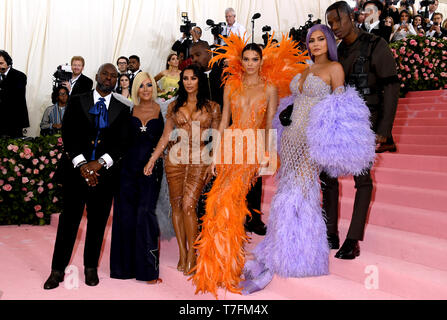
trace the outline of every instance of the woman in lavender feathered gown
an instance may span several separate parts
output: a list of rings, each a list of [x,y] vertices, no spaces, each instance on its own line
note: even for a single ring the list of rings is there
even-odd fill
[[[273,125],[278,129],[281,166],[277,175],[278,188],[271,203],[266,236],[252,252],[252,259],[247,259],[244,269],[243,294],[249,294],[263,289],[272,279],[275,274],[284,277],[304,277],[325,275],[329,273],[329,248],[323,211],[321,206],[319,174],[322,169],[336,176],[364,170],[374,158],[374,135],[369,126],[369,110],[353,88],[344,89],[344,72],[342,66],[337,62],[337,51],[334,35],[326,25],[316,25],[309,30],[306,41],[308,49],[314,64],[293,79],[290,85],[292,96],[282,100]],[[278,114],[293,102],[293,109],[290,126],[281,128],[278,119]],[[355,154],[353,162],[351,153]]]

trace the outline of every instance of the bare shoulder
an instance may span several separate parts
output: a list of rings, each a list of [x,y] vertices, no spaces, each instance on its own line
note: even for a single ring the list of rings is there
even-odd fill
[[[266,93],[268,96],[277,94],[277,90],[276,86],[275,86],[271,84],[267,84],[266,89]]]
[[[343,67],[340,63],[336,61],[332,61],[329,66],[330,71],[334,73],[344,73],[344,71]]]
[[[176,102],[177,101],[172,101],[168,106],[168,111],[171,110],[173,110],[175,106]]]
[[[158,113],[161,109],[160,105],[158,103],[154,101],[153,104],[155,111]]]

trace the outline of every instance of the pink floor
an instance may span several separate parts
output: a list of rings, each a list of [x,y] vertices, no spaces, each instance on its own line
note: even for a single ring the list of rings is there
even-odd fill
[[[326,276],[301,279],[276,277],[265,290],[247,297],[220,291],[219,298],[232,300],[327,299],[447,299],[447,148],[447,91],[412,92],[400,100],[393,133],[398,144],[398,153],[379,155],[373,171],[373,176],[376,184],[365,239],[361,244],[361,256],[349,262],[330,257],[330,275]],[[41,288],[49,273],[58,217],[53,215],[52,225],[42,227],[26,226],[0,226],[0,299],[39,299],[46,300],[66,299],[85,300],[108,299],[151,299],[190,300],[215,299],[211,294],[195,295],[191,281],[176,270],[178,256],[175,239],[161,242],[160,275],[164,283],[154,286],[133,280],[117,280],[109,278],[110,218],[99,269],[100,284],[96,287],[87,287],[84,283],[82,258],[86,221],[83,220],[71,265],[78,269],[79,277],[74,273],[55,290],[46,291]],[[344,178],[341,182],[341,210],[340,231],[342,242],[347,231],[352,210],[354,191],[352,178]],[[272,179],[265,179],[263,201],[264,221],[268,219],[269,204],[276,188]],[[260,237],[254,235],[248,249],[259,241]]]

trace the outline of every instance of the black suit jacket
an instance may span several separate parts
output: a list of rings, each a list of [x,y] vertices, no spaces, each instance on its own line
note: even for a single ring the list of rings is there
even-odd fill
[[[221,66],[216,63],[213,66],[212,70],[209,75],[210,89],[211,90],[209,99],[216,102],[221,106],[221,112],[223,108],[223,100],[224,86],[222,86],[222,76],[223,70]]]
[[[92,90],[93,86],[93,81],[85,75],[81,74],[79,78],[76,82],[74,86],[72,88],[71,96],[72,96],[89,92]]]
[[[372,29],[370,33],[383,38],[389,43],[390,41],[390,37],[392,33],[392,27],[390,26],[386,26],[385,27],[384,22],[383,20],[379,22],[378,28],[376,28]],[[365,31],[367,31],[367,30],[364,24],[362,24],[361,29]]]
[[[435,33],[434,38],[442,39],[443,37],[447,37],[447,29],[441,27],[440,30],[441,30],[441,34]]]
[[[90,109],[94,104],[93,95],[93,90],[92,92],[74,96],[69,101],[64,116],[62,130],[62,135],[64,146],[64,153],[59,174],[62,182],[66,182],[66,179],[74,176],[79,176],[79,169],[73,167],[72,160],[81,154],[84,156],[87,161],[90,161],[97,132],[95,125],[95,116],[88,113]],[[95,160],[107,153],[113,159],[114,163],[110,169],[101,169],[100,181],[119,172],[119,164],[127,150],[129,139],[130,108],[112,96],[108,110],[109,127],[102,130],[99,137]]]
[[[190,39],[186,39],[182,42],[179,40],[176,41],[173,45],[171,49],[177,53],[178,54],[181,52],[185,53],[184,54],[185,59],[187,59],[190,55],[190,49],[193,43],[194,42]]]
[[[29,122],[26,98],[26,92],[27,78],[25,74],[15,69],[11,68],[6,77],[0,84],[0,133],[15,129],[17,129],[29,127]]]

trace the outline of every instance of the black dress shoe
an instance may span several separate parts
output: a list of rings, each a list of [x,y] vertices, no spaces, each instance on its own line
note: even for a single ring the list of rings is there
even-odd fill
[[[89,286],[94,286],[98,285],[99,281],[99,279],[97,273],[97,269],[95,268],[85,268],[84,275],[85,273],[85,283]]]
[[[380,144],[380,145],[376,150],[375,152],[377,153],[390,152],[396,152],[397,150],[397,148],[395,144],[393,143],[391,144]]]
[[[59,286],[59,283],[64,281],[64,272],[59,271],[55,270],[52,270],[50,275],[46,282],[45,281],[44,288],[46,290],[48,290],[56,288]]]
[[[338,234],[328,234],[327,236],[328,242],[330,249],[339,249],[340,245],[339,242],[339,238]]]
[[[261,214],[250,210],[252,215],[251,219],[247,214],[246,221],[244,225],[246,232],[253,232],[258,235],[263,236],[266,234],[266,226],[261,219]]]
[[[336,253],[335,257],[341,259],[349,259],[347,260],[354,259],[360,255],[360,248],[358,242],[358,240],[349,239],[347,238],[338,252]]]

